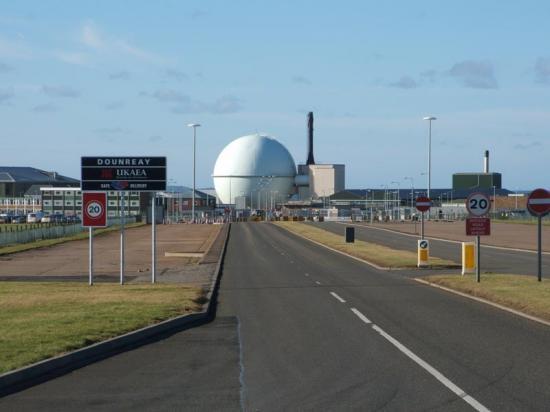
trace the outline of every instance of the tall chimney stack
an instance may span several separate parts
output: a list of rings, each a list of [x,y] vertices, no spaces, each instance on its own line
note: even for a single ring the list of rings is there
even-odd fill
[[[309,112],[307,116],[308,118],[308,155],[306,164],[309,165],[314,165],[315,163],[313,153],[313,123],[314,121],[313,116],[313,112]]]
[[[485,151],[484,160],[484,173],[489,173],[489,151],[487,150]]]

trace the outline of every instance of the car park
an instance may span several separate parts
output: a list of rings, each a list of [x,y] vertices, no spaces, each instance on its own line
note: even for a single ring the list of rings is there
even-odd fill
[[[27,223],[37,223],[41,222],[44,216],[45,215],[41,212],[32,212],[34,213],[29,213],[27,216]]]

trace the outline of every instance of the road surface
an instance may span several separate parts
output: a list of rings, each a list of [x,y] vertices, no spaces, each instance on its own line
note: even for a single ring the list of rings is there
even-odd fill
[[[266,411],[295,410],[427,410],[450,411],[487,410],[547,410],[550,403],[550,328],[480,303],[419,284],[402,271],[384,272],[315,245],[270,224],[258,223],[233,224],[225,262],[216,321],[203,327],[179,333],[169,338],[111,358],[0,400],[0,409],[83,410],[229,410]]]

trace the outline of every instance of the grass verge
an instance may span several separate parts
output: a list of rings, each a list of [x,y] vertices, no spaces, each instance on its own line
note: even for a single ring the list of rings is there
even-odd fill
[[[337,235],[333,233],[304,223],[296,222],[275,222],[276,225],[284,228],[289,231],[351,255],[365,260],[379,266],[397,268],[417,268],[417,254],[413,252],[395,249],[380,245],[355,239],[355,243],[346,243],[343,235]],[[438,258],[430,257],[431,267],[446,268],[454,268],[458,266],[455,262]]]
[[[45,247],[48,247],[67,242],[77,240],[87,239],[89,235],[87,229],[77,234],[70,236],[51,239],[45,239],[27,243],[17,244],[0,247],[0,256],[15,253],[22,252],[27,250]],[[94,236],[98,236],[102,234],[119,230],[120,226],[116,225],[105,228],[95,229]],[[145,225],[144,221],[130,224],[124,226],[127,229],[138,227]]]
[[[550,281],[544,279],[540,283],[535,276],[514,275],[504,274],[482,274],[480,283],[476,282],[475,275],[437,275],[422,277],[423,280],[471,295],[482,298],[525,313],[550,321]]]
[[[129,285],[97,284],[92,287],[83,284],[65,283],[1,282],[0,290],[0,374],[59,354],[80,348],[175,316],[200,310],[206,295],[202,289],[183,285],[166,284],[146,285]]]

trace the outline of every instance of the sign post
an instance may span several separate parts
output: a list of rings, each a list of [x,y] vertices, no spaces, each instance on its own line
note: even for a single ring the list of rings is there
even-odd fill
[[[151,283],[155,284],[156,280],[156,215],[155,211],[156,197],[156,193],[152,193],[152,197],[151,215],[152,219],[152,262],[151,279]]]
[[[537,229],[538,227],[537,242],[538,253],[537,262],[538,281],[542,281],[542,217],[550,212],[550,192],[542,188],[538,188],[531,192],[527,201],[527,208],[531,215],[536,216],[538,219]]]
[[[97,193],[83,192],[82,211],[83,221],[82,225],[89,228],[89,286],[93,285],[93,227],[104,227],[107,225],[106,212],[106,206],[107,204],[105,192],[95,192]]]
[[[421,239],[424,239],[424,216],[425,212],[430,210],[432,203],[430,198],[426,197],[418,197],[416,200],[416,206],[417,210],[421,212]]]
[[[429,262],[429,245],[428,241],[424,239],[424,230],[425,212],[430,210],[432,203],[430,198],[421,196],[416,199],[416,206],[417,210],[421,212],[421,238],[418,242],[417,251],[418,258],[417,267],[424,267],[428,266]]]
[[[120,233],[120,285],[124,284],[125,260],[125,195],[126,191],[145,192],[166,191],[166,157],[145,156],[137,157],[121,157],[104,156],[100,157],[81,157],[81,191],[103,190],[120,192],[120,218],[121,222]],[[153,214],[152,229],[152,284],[156,278],[156,233],[155,220]],[[154,215],[154,202],[151,210]]]
[[[476,192],[469,195],[466,201],[466,208],[470,214],[470,218],[466,220],[466,235],[476,235],[476,281],[480,283],[480,236],[485,235],[490,235],[490,219],[484,217],[489,213],[491,203],[489,197],[483,193]]]

